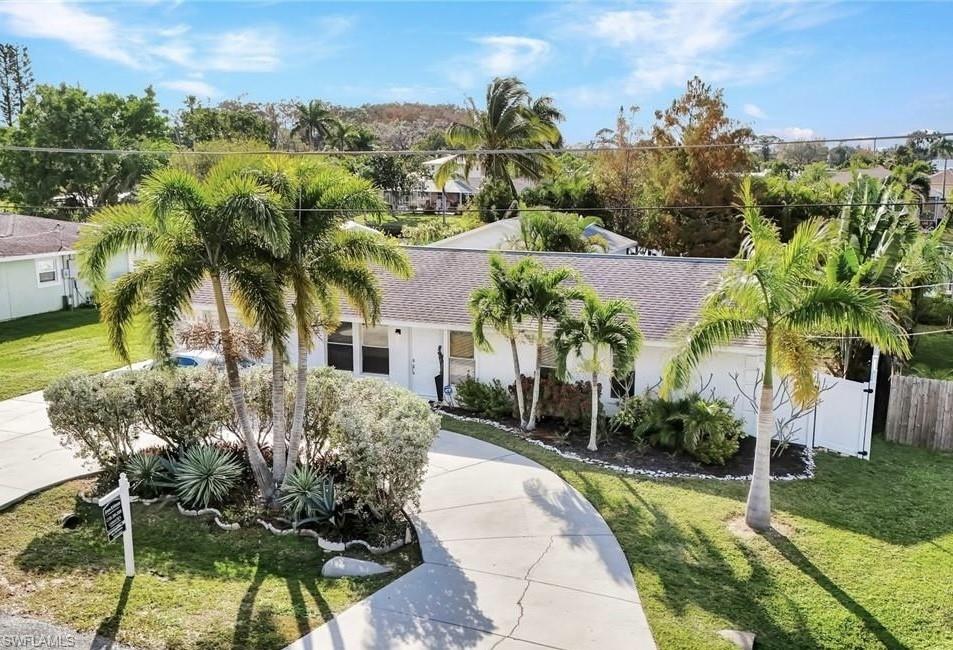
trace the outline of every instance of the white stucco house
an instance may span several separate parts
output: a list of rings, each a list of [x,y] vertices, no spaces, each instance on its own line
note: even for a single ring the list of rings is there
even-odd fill
[[[78,223],[18,214],[0,213],[0,321],[78,306],[91,300],[91,288],[79,278],[75,247],[81,228],[90,226]],[[109,264],[108,277],[114,278],[131,269],[135,261],[133,256],[119,255]]]
[[[513,249],[512,241],[520,235],[520,218],[510,218],[493,222],[430,244],[431,247],[483,250],[509,250]],[[605,253],[620,255],[634,254],[640,250],[638,242],[597,225],[589,225],[584,232],[585,237],[599,236],[605,241],[608,247]]]

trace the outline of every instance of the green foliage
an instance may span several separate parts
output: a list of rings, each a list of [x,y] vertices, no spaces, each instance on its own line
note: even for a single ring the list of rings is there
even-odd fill
[[[580,431],[590,424],[592,391],[588,381],[568,382],[561,381],[553,377],[544,377],[540,380],[540,395],[538,405],[538,419],[552,418],[567,428]],[[532,390],[533,377],[521,376],[521,382],[525,394]],[[600,399],[598,421],[600,427],[604,425],[603,407]],[[514,404],[513,415],[517,415]],[[601,394],[601,384],[597,388]],[[510,390],[516,390],[511,385]]]
[[[933,296],[927,296],[921,299],[918,322],[923,324],[930,325],[937,325],[950,326],[953,322],[953,299],[945,295],[937,295]]]
[[[137,419],[137,413],[131,377],[125,372],[109,375],[71,374],[52,382],[44,392],[48,416],[54,433],[63,439],[64,443],[76,449],[81,457],[94,461],[104,468],[117,468],[122,466],[133,451],[132,445]]]
[[[509,216],[516,200],[510,187],[504,181],[486,180],[475,197],[471,205],[481,222],[491,223]]]
[[[648,417],[650,397],[646,395],[632,395],[620,400],[615,413],[610,417],[608,425],[611,432],[616,433],[632,433],[635,439],[639,440],[641,436],[635,433],[636,428]]]
[[[415,225],[404,225],[401,230],[401,238],[415,245],[423,245],[438,241],[466,231],[470,229],[467,220],[455,219],[446,221],[436,217],[419,222]]]
[[[174,464],[174,473],[175,489],[181,501],[190,506],[205,508],[212,504],[222,504],[229,493],[237,484],[242,472],[242,466],[231,452],[210,445],[196,445],[186,450]]]
[[[566,153],[556,157],[556,171],[535,185],[524,189],[520,196],[522,202],[529,206],[544,206],[569,212],[584,208],[586,216],[610,216],[609,211],[602,212],[604,201],[596,186],[593,174],[593,165],[591,157],[574,155]]]
[[[499,419],[512,414],[514,410],[514,401],[507,388],[497,378],[488,383],[479,381],[472,377],[468,376],[463,380],[455,385],[456,399],[462,408],[472,411],[483,417]]]
[[[602,221],[596,217],[550,211],[540,211],[528,210],[520,213],[520,232],[509,243],[515,248],[530,251],[576,252],[606,252],[608,244],[603,236],[597,234],[588,235],[585,230],[593,225],[601,227]]]
[[[173,474],[173,466],[167,458],[158,453],[140,451],[132,454],[124,464],[124,470],[130,483],[130,488],[134,493],[143,498],[153,498],[161,494],[168,488],[174,487]]]
[[[7,126],[13,126],[26,105],[26,101],[33,89],[34,81],[28,47],[10,43],[0,43],[0,116],[5,121]]]
[[[309,464],[320,463],[330,449],[330,441],[339,437],[341,433],[335,417],[336,411],[342,407],[342,398],[344,389],[353,379],[353,374],[329,367],[323,367],[309,371],[307,383],[306,403],[303,432],[305,448],[305,456]]]
[[[175,132],[177,141],[183,146],[192,147],[198,142],[205,142],[218,140],[233,141],[251,140],[272,143],[274,142],[272,127],[254,105],[246,104],[233,100],[222,102],[216,106],[206,106],[192,97],[188,97],[184,110],[178,111]]]
[[[333,524],[337,515],[337,507],[336,492],[333,480],[310,465],[298,466],[287,479],[282,487],[278,502],[297,524],[302,524],[306,519],[318,522],[329,521]]]
[[[213,369],[183,369],[161,368],[130,373],[139,422],[145,430],[164,441],[172,449],[181,449],[202,442],[206,442],[217,434],[229,405],[222,400],[222,376]]]

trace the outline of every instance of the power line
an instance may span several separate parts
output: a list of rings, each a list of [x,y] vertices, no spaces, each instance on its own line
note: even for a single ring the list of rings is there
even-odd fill
[[[0,151],[35,153],[95,155],[142,155],[165,156],[181,155],[194,156],[275,155],[328,157],[339,156],[445,156],[509,154],[550,154],[571,153],[580,154],[618,152],[653,151],[738,148],[752,149],[795,145],[906,140],[913,138],[939,139],[953,136],[953,132],[932,133],[925,135],[919,131],[909,134],[838,138],[822,138],[768,142],[674,144],[667,145],[639,144],[624,147],[602,146],[543,148],[456,149],[408,150],[404,149],[364,150],[323,150],[303,151],[273,150],[235,151],[198,151],[187,149],[164,151],[136,149],[104,149],[73,147],[51,147],[5,144],[0,145]]]

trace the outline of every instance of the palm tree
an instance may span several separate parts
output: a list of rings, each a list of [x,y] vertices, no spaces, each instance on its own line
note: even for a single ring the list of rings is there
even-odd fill
[[[331,136],[338,119],[325,103],[318,100],[312,100],[305,104],[299,102],[296,106],[298,114],[291,131],[291,136],[298,135],[313,149],[317,149],[322,142]]]
[[[310,161],[290,161],[286,158],[275,157],[268,160],[262,172],[265,183],[284,196],[289,206],[290,245],[287,255],[272,258],[271,264],[285,294],[290,296],[297,335],[297,347],[295,399],[287,445],[284,418],[273,417],[274,453],[274,483],[279,486],[294,472],[302,441],[306,400],[308,356],[313,344],[311,333],[317,324],[327,327],[338,322],[340,299],[345,299],[361,314],[365,323],[374,324],[379,319],[381,298],[379,284],[369,265],[376,265],[400,277],[410,277],[412,270],[407,256],[397,245],[374,233],[343,230],[342,225],[354,211],[376,212],[385,209],[378,194],[370,183],[335,165]],[[284,414],[284,355],[283,338],[274,340],[273,358],[281,360],[273,367],[273,414]]]
[[[931,188],[930,175],[935,171],[932,165],[925,161],[917,160],[907,164],[898,164],[893,166],[885,184],[900,191],[908,201],[914,201],[922,204],[930,197]]]
[[[356,125],[337,120],[331,127],[327,141],[330,147],[337,150],[342,151],[350,149],[356,149],[355,144],[359,142],[363,143],[367,142],[367,138],[370,134]]]
[[[755,530],[767,530],[771,527],[770,478],[771,443],[775,426],[773,407],[775,370],[792,381],[793,400],[800,406],[815,402],[818,392],[813,373],[818,364],[818,349],[811,338],[818,335],[859,336],[889,353],[908,356],[907,337],[879,293],[849,284],[829,281],[820,266],[832,247],[833,233],[829,225],[817,218],[802,222],[787,243],[782,243],[778,228],[762,215],[753,198],[749,178],[741,185],[742,215],[746,236],[740,252],[725,271],[719,285],[703,301],[697,322],[692,326],[664,370],[662,390],[665,395],[684,386],[701,360],[718,347],[759,336],[764,342],[764,368],[759,400],[755,459],[745,516],[747,524]]]
[[[566,376],[568,355],[572,353],[582,358],[587,350],[590,354],[582,362],[581,369],[590,372],[591,400],[590,436],[587,449],[597,451],[598,414],[600,405],[598,374],[605,371],[624,374],[630,371],[641,347],[642,335],[638,325],[638,313],[629,301],[618,299],[601,300],[593,290],[584,292],[582,307],[579,315],[565,318],[558,324],[554,337],[554,344],[557,355],[557,374],[561,379]],[[611,361],[607,364],[604,352],[608,352]]]
[[[449,158],[436,172],[435,183],[439,188],[456,175],[462,159],[464,176],[468,177],[471,169],[477,165],[489,181],[502,183],[509,188],[513,202],[518,198],[513,176],[536,180],[542,178],[554,165],[554,157],[548,153],[527,153],[500,151],[505,149],[538,148],[548,147],[561,138],[558,129],[550,119],[545,120],[532,111],[530,97],[524,84],[514,77],[494,78],[487,88],[485,109],[479,109],[471,97],[467,104],[468,123],[455,122],[447,130],[447,142],[451,147],[472,150],[472,152]],[[539,107],[541,114],[551,116],[558,112],[551,104],[551,100],[546,99]]]
[[[514,248],[531,251],[584,252],[605,252],[609,246],[607,240],[600,235],[586,235],[586,229],[594,225],[602,225],[601,220],[596,217],[586,217],[574,214],[556,212],[534,211],[523,211],[520,217],[520,232],[509,238],[508,243]]]
[[[563,145],[563,138],[557,124],[565,120],[565,115],[555,105],[554,99],[550,95],[528,100],[528,104],[530,111],[535,117],[554,131],[557,136],[549,142],[554,148],[561,148]]]
[[[485,351],[492,352],[492,347],[486,335],[487,327],[497,331],[509,341],[512,354],[519,419],[521,428],[526,426],[526,410],[521,378],[522,376],[517,346],[518,322],[523,318],[523,278],[530,272],[534,265],[534,261],[527,257],[512,265],[507,265],[501,255],[493,253],[489,258],[489,285],[474,290],[470,296],[469,307],[473,320],[472,332],[476,346]]]
[[[245,448],[258,486],[266,500],[273,490],[271,476],[251,426],[239,373],[238,363],[224,291],[226,284],[236,305],[268,340],[275,340],[288,330],[288,317],[279,288],[279,278],[259,260],[263,253],[278,257],[288,254],[290,234],[279,196],[248,173],[252,160],[239,156],[225,158],[213,166],[202,180],[183,170],[171,167],[155,172],[143,182],[139,194],[141,203],[115,206],[98,211],[91,221],[96,227],[85,229],[79,246],[82,275],[95,286],[103,286],[110,259],[131,249],[151,254],[155,260],[141,264],[102,290],[102,313],[111,346],[127,361],[126,333],[135,312],[145,310],[151,327],[156,358],[165,359],[174,345],[173,327],[190,309],[191,297],[206,277],[210,280],[217,312],[226,377]]]
[[[569,300],[582,300],[585,292],[577,287],[569,287],[564,283],[577,279],[579,274],[573,269],[567,268],[546,269],[530,257],[526,266],[527,271],[522,274],[519,288],[522,295],[522,306],[516,322],[521,322],[524,318],[534,320],[536,324],[536,349],[531,406],[525,429],[531,431],[536,428],[541,379],[540,375],[543,351],[545,347],[544,325],[547,321],[560,322],[567,316]]]

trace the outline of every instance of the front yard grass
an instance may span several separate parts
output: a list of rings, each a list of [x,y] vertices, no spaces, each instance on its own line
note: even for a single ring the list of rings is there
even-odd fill
[[[41,389],[54,379],[73,371],[102,372],[124,365],[108,345],[105,326],[100,322],[98,309],[82,309],[59,311],[29,316],[0,323],[0,400],[6,399]],[[142,319],[137,318],[132,326],[128,340],[133,361],[144,360],[150,357],[150,346]]]
[[[566,459],[492,427],[444,417],[443,427],[514,450],[550,468],[581,492],[599,510],[619,540],[630,563],[654,637],[661,649],[731,648],[715,634],[724,628],[756,631],[759,648],[953,648],[953,472],[953,456],[905,447],[874,439],[871,462],[819,453],[815,480],[772,483],[773,506],[782,532],[759,536],[730,528],[743,513],[747,483],[692,480],[649,480],[625,476]]]
[[[393,574],[367,579],[324,579],[320,574],[322,563],[332,556],[322,552],[310,538],[277,537],[261,529],[219,530],[210,520],[186,518],[176,512],[174,504],[145,506],[133,504],[133,515],[137,576],[129,581],[124,578],[121,541],[106,543],[100,508],[78,501],[76,493],[91,482],[75,481],[37,495],[0,514],[0,610],[45,619],[83,631],[92,631],[139,648],[282,648],[420,562],[416,547],[397,550],[380,560],[396,566]],[[73,531],[61,529],[57,522],[59,514],[76,510],[82,517],[82,525]]]

